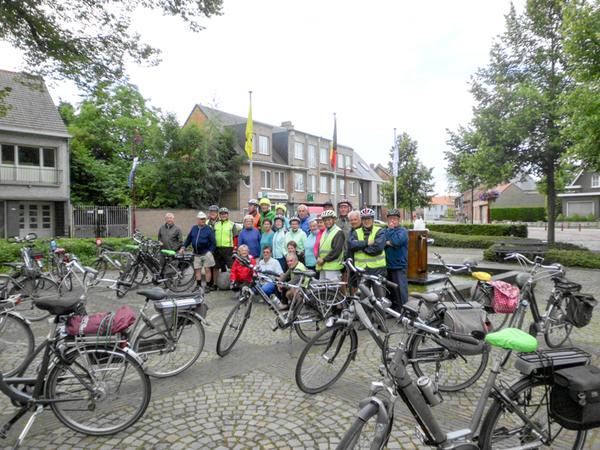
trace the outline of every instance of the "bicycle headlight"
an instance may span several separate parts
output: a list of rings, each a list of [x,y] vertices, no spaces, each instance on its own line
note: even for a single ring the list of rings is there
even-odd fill
[[[326,321],[325,326],[329,328],[333,327],[336,321],[335,318],[331,317]]]
[[[382,297],[380,300],[381,307],[385,309],[391,307],[392,303],[391,300],[387,299],[386,297]]]

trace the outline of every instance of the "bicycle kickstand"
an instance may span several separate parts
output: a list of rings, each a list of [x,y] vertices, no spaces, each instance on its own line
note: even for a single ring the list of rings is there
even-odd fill
[[[31,416],[27,422],[20,435],[13,449],[14,450],[18,449],[25,439],[28,432],[32,426],[38,414],[41,414],[44,410],[43,405],[39,405]]]

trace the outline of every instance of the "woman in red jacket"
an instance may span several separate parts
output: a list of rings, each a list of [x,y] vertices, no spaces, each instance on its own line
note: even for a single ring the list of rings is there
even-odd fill
[[[245,286],[250,286],[251,280],[252,280],[253,270],[244,266],[236,258],[231,269],[230,284],[230,289],[234,291],[239,291]],[[247,245],[242,245],[238,247],[237,252],[239,256],[245,259],[249,259],[251,265],[256,265],[256,262],[253,256],[249,254],[249,249]]]

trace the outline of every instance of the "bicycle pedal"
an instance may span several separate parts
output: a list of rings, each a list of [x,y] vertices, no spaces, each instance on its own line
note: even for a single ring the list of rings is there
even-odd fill
[[[426,436],[424,432],[419,425],[414,427],[415,434],[423,444],[426,444]]]

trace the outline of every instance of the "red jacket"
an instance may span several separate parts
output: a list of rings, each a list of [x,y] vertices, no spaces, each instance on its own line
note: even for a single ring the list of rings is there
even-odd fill
[[[232,282],[237,281],[242,282],[246,281],[251,283],[253,272],[253,270],[244,266],[240,264],[238,260],[235,260],[233,265],[231,269],[231,273],[230,280]],[[256,261],[252,255],[248,255],[251,264],[256,266]]]

